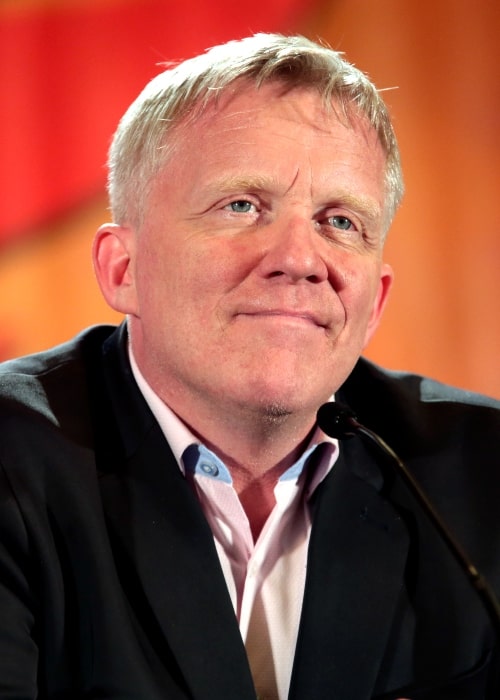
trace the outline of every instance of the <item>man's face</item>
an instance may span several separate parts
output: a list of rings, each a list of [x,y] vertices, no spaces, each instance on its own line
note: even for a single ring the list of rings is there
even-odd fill
[[[385,156],[373,130],[356,117],[349,128],[323,109],[321,98],[309,89],[284,93],[278,85],[268,85],[258,90],[250,86],[233,96],[226,96],[193,122],[182,125],[178,132],[176,149],[159,177],[152,181],[142,228],[135,239],[130,266],[133,284],[128,308],[134,352],[141,370],[156,392],[189,423],[193,406],[210,406],[216,416],[242,410],[270,415],[299,412],[310,415],[341,385],[376,327],[391,279],[390,269],[381,263]]]

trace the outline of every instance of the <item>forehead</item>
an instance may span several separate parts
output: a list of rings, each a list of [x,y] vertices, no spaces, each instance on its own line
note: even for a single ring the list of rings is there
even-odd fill
[[[238,127],[251,127],[255,122],[276,117],[309,126],[320,131],[330,132],[332,128],[340,125],[363,132],[378,141],[377,135],[365,116],[358,112],[353,104],[351,108],[341,105],[333,99],[329,102],[313,87],[296,87],[292,88],[277,82],[265,83],[259,87],[252,83],[240,80],[235,82],[202,105],[195,106],[188,117],[183,118],[178,126],[179,132],[189,132],[190,130]]]
[[[315,197],[334,187],[359,192],[363,190],[383,208],[386,157],[376,132],[365,117],[353,111],[346,116],[337,104],[325,105],[323,97],[312,88],[295,88],[289,91],[276,82],[258,87],[240,82],[213,100],[203,109],[183,120],[170,135],[172,147],[160,180],[186,195],[207,187],[209,182],[225,180],[232,182],[239,177],[275,183],[285,189],[297,175],[297,187],[313,187]]]

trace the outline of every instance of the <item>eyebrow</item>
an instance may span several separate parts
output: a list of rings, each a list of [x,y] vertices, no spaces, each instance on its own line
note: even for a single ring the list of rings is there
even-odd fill
[[[257,174],[253,175],[239,175],[224,177],[214,180],[207,185],[207,189],[225,192],[250,191],[261,191],[270,189],[277,186],[277,182],[274,178]]]
[[[333,203],[338,202],[339,205],[348,207],[368,220],[374,223],[380,222],[383,215],[383,209],[373,198],[369,197],[354,195],[347,192],[339,192],[329,200]]]

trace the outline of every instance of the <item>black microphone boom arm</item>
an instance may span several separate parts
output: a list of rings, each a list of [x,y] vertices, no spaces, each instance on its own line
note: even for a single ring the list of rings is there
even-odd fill
[[[472,584],[481,600],[487,612],[498,639],[500,640],[500,605],[494,592],[486,580],[470,560],[461,546],[452,534],[435,508],[402,461],[390,446],[377,434],[359,422],[350,409],[335,402],[331,402],[321,406],[317,415],[317,422],[319,426],[327,435],[340,439],[358,435],[367,443],[377,448],[378,452],[392,464],[396,474],[404,483],[432,524]]]

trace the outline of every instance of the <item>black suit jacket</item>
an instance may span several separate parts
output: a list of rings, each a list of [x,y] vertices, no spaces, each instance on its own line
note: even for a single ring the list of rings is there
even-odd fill
[[[124,330],[97,326],[60,348],[5,364],[0,373],[0,698],[151,700],[256,700],[245,653],[209,527],[160,430],[133,380],[125,351]],[[472,588],[403,486],[384,471],[357,438],[342,443],[340,460],[316,493],[304,599],[289,700],[353,700],[403,698],[418,700],[500,698],[498,644],[482,606]],[[397,450],[483,573],[500,592],[500,534],[499,413],[488,400],[454,390],[420,377],[385,372],[361,359],[338,396]]]

